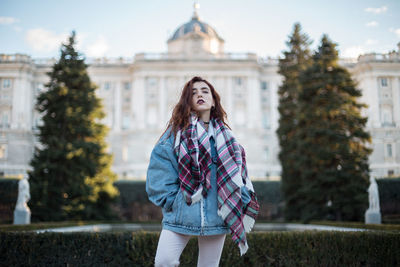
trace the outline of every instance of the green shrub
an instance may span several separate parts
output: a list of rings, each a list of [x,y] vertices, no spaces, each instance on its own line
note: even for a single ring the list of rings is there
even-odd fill
[[[379,192],[380,206],[382,214],[396,214],[400,215],[400,178],[383,178],[377,180],[378,190]]]
[[[121,220],[136,221],[161,221],[162,217],[161,210],[149,201],[147,195],[145,188],[145,181],[118,180],[114,184],[120,192],[119,202],[116,209],[121,211]],[[284,203],[280,189],[281,181],[254,181],[253,183],[260,205],[260,211],[258,220],[281,220]],[[380,201],[383,222],[388,223],[400,223],[400,178],[383,178],[377,180],[379,189]],[[12,223],[13,212],[17,198],[18,186],[18,179],[0,179],[0,223]]]
[[[249,251],[241,258],[238,247],[231,241],[231,236],[227,235],[219,266],[362,266],[400,266],[400,251],[396,248],[400,247],[400,233],[367,231],[363,232],[309,231],[300,232],[295,231],[293,232],[261,232],[248,234]],[[40,234],[25,232],[0,232],[0,258],[1,266],[153,266],[158,241],[159,233],[146,232],[96,233],[46,233]],[[180,257],[181,266],[196,266],[198,251],[196,238],[192,237]]]
[[[12,178],[8,179],[0,178],[0,223],[12,223],[13,219],[13,212],[15,208],[18,195],[18,185],[19,179],[15,178],[11,179]]]

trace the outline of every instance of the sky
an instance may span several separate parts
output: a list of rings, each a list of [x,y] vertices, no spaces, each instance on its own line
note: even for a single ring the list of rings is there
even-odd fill
[[[132,57],[138,53],[162,53],[167,51],[167,40],[179,26],[189,21],[193,13],[193,0],[69,0],[0,0],[0,54],[27,54],[34,58],[45,58],[58,57],[61,42],[65,42],[72,30],[76,30],[78,43],[76,48],[87,57]],[[372,52],[385,53],[398,49],[397,45],[400,41],[400,0],[337,0],[333,1],[321,0],[229,0],[199,0],[200,7],[199,12],[200,19],[214,28],[225,41],[225,52],[240,53],[256,53],[259,57],[279,58],[287,48],[286,43],[295,23],[299,21],[303,30],[313,42],[311,48],[316,50],[323,34],[327,34],[332,41],[336,43],[339,50],[339,56],[343,58],[355,58],[359,55]]]

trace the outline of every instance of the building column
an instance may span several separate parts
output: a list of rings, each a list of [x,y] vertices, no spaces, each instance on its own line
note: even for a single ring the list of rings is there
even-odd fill
[[[135,78],[133,83],[134,85],[133,92],[135,105],[134,103],[133,108],[135,116],[135,120],[134,127],[136,129],[144,129],[145,127],[145,101],[146,103],[145,94],[145,79],[143,76],[139,76]]]
[[[380,107],[379,84],[376,76],[372,76],[371,78],[367,79],[365,88],[371,88],[371,95],[370,93],[371,98],[368,103],[370,106],[371,112],[368,114],[371,115],[372,125],[373,128],[381,128],[380,112],[381,114]]]
[[[165,127],[166,119],[166,92],[165,79],[167,79],[163,76],[162,76],[158,79],[160,79],[159,88],[159,99],[158,97],[159,103],[159,121],[158,126],[159,124],[159,129],[163,129]]]
[[[23,85],[22,77],[15,77],[13,81],[12,88],[12,108],[10,122],[10,128],[13,129],[17,129],[21,127],[21,121],[23,113],[23,100],[24,94],[23,89],[24,83]]]
[[[119,81],[117,81],[114,93],[114,112],[115,116],[113,126],[113,131],[118,132],[120,132],[121,128],[121,86],[121,82]]]
[[[260,91],[259,84],[257,81],[257,77],[255,76],[249,76],[248,79],[248,96],[247,101],[248,99],[247,108],[247,118],[249,118],[249,121],[248,128],[253,129],[262,127],[261,119],[260,115],[261,115],[260,95]]]
[[[21,100],[22,104],[21,113],[21,129],[29,131],[31,130],[31,109],[32,103],[31,99],[32,83],[32,75],[28,73],[27,73],[23,76],[25,76],[22,80],[22,87],[21,85],[22,96],[23,96]]]
[[[277,88],[278,86],[275,80],[271,80],[270,85],[270,128],[271,132],[275,132],[276,128],[277,129],[279,121],[279,114],[278,110],[279,100],[278,90]]]
[[[396,76],[391,79],[392,89],[393,109],[393,120],[395,124],[396,127],[400,127],[400,83],[400,77],[396,77]]]

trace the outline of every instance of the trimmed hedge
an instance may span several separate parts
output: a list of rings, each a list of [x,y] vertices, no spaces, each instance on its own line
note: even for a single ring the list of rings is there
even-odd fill
[[[147,194],[145,190],[145,181],[118,180],[113,184],[117,187],[121,194],[121,205],[123,206],[127,205],[132,202],[147,203],[148,199]],[[256,191],[259,201],[263,202],[278,203],[283,200],[280,191],[280,181],[252,181],[253,185]]]
[[[292,232],[265,232],[248,234],[249,251],[241,258],[238,247],[231,241],[231,236],[227,235],[219,266],[362,266],[400,266],[400,237],[400,233],[366,231],[362,232],[318,231],[307,231],[301,232],[296,231]],[[40,234],[25,232],[0,232],[0,266],[7,266],[153,266],[158,241],[159,233],[145,232],[97,233],[46,233]],[[196,266],[198,250],[196,237],[192,237],[180,257],[181,266]]]
[[[396,214],[400,216],[400,185],[400,178],[385,178],[377,180],[377,184],[379,189],[380,206],[382,214]],[[400,223],[400,217],[399,218]]]
[[[16,179],[8,179],[0,178],[0,223],[11,223],[13,220],[13,215],[17,200],[18,196],[18,185],[19,179],[15,178]]]
[[[149,201],[147,195],[145,188],[145,181],[119,180],[114,183],[120,192],[119,203],[117,209],[121,211],[121,220],[126,221],[161,221],[162,217],[161,210]],[[260,211],[258,220],[283,220],[283,215],[284,201],[280,189],[281,181],[254,181],[253,184],[256,191],[260,205]],[[385,178],[377,180],[380,198],[380,204],[383,222],[388,223],[400,223],[400,178]],[[0,223],[12,223],[13,217],[13,212],[17,198],[18,186],[18,179],[0,179]]]

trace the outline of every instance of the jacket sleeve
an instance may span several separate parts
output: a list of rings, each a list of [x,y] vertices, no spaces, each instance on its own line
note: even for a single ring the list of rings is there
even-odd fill
[[[146,186],[146,190],[149,200],[156,205],[162,207],[167,211],[171,211],[174,200],[179,189],[178,170],[178,166],[176,157],[174,154],[172,146],[167,142],[159,142],[154,148],[151,154],[149,166],[147,171]]]

